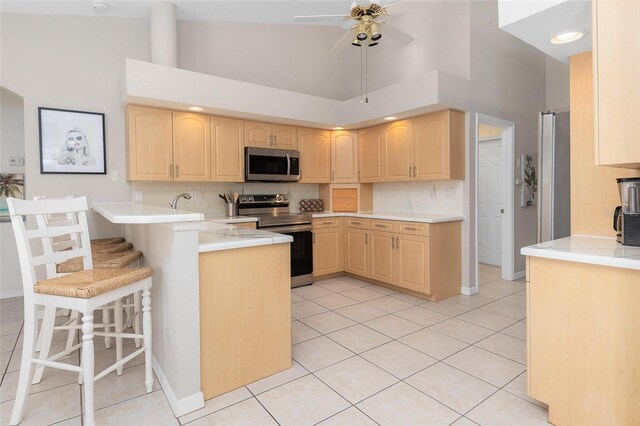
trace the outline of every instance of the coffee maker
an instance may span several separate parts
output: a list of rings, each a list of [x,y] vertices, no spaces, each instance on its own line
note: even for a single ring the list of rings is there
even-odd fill
[[[640,246],[640,177],[633,178],[617,178],[620,192],[621,206],[616,207],[614,215],[614,228],[617,233],[617,240],[624,245],[636,246]]]

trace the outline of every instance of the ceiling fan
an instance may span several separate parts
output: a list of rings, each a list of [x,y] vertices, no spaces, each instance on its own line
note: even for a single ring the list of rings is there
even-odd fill
[[[331,23],[348,28],[346,32],[332,48],[330,52],[340,52],[350,43],[355,46],[360,47],[366,44],[367,47],[372,47],[378,44],[384,34],[397,43],[406,44],[412,41],[413,37],[403,31],[384,21],[380,20],[381,17],[394,15],[419,8],[425,6],[427,2],[415,2],[411,3],[406,0],[399,0],[383,6],[385,0],[377,0],[373,2],[369,0],[357,0],[352,3],[349,15],[320,15],[298,16],[294,17],[294,23]]]

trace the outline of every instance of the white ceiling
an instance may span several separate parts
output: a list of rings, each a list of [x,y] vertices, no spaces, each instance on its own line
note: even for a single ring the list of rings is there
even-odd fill
[[[542,1],[533,5],[528,1],[499,0],[500,28],[508,32],[549,55],[565,63],[569,63],[569,57],[586,51],[591,50],[591,0],[566,0]],[[570,43],[555,45],[550,43],[550,39],[561,32],[574,30],[582,31],[585,35],[582,39]]]
[[[293,24],[293,16],[302,15],[329,14],[348,14],[353,0],[207,0],[172,0],[177,6],[178,20],[257,23],[284,24]],[[2,0],[0,4],[0,10],[5,13],[52,15],[101,16],[141,18],[149,18],[149,7],[156,1],[148,0],[103,0],[107,7],[104,13],[97,14],[92,7],[93,0]],[[397,0],[380,0],[380,4],[387,5]],[[411,0],[418,1],[440,2],[443,0]]]

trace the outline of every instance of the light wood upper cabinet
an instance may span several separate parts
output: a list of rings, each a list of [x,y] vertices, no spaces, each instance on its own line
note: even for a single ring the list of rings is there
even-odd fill
[[[249,121],[245,121],[245,146],[250,147],[284,149],[296,150],[298,146],[297,137],[297,131],[296,127]]]
[[[397,259],[395,247],[395,234],[390,232],[371,231],[369,248],[370,252],[370,270],[369,277],[376,280],[390,284],[396,284],[396,259]]]
[[[300,170],[301,176],[300,183],[330,183],[331,165],[331,140],[329,131],[314,129],[300,128],[298,131],[298,145],[300,153]]]
[[[342,265],[343,261],[342,246],[343,248],[341,226],[337,226],[331,228],[313,229],[313,272],[314,276],[318,276],[342,272],[343,268]]]
[[[382,182],[384,178],[383,169],[383,125],[370,128],[364,129],[358,131],[359,162],[360,182]]]
[[[465,143],[464,112],[448,110],[413,118],[414,154],[413,152],[415,170],[413,174],[416,180],[437,180],[450,179],[463,180],[465,176]]]
[[[640,1],[613,1],[593,0],[592,5],[594,88],[595,100],[595,126],[596,164],[636,169],[640,169],[640,121],[637,116],[640,111]]]
[[[369,273],[369,250],[368,245],[369,235],[369,231],[361,229],[347,227],[345,233],[345,271],[363,277],[368,277]]]
[[[358,183],[358,154],[357,131],[331,131],[331,183]]]
[[[384,181],[405,181],[410,180],[413,176],[413,143],[413,128],[411,120],[404,120],[391,123],[385,126],[383,135],[384,159]]]
[[[127,106],[126,119],[127,123],[127,145],[128,149],[127,162],[127,179],[139,181],[147,180],[152,181],[173,181],[173,164],[172,111],[136,106]]]
[[[210,181],[210,120],[209,116],[197,114],[180,112],[173,112],[173,145],[174,181]]]
[[[240,182],[244,181],[244,122],[241,120],[219,117],[211,117],[211,178],[213,181],[236,182]]]
[[[397,239],[397,285],[401,287],[427,294],[431,293],[429,283],[429,237],[398,234]]]

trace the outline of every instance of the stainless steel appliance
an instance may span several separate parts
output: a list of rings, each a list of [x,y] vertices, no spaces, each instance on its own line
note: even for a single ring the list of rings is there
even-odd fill
[[[238,210],[240,216],[253,216],[258,217],[257,228],[263,230],[293,236],[293,241],[290,246],[291,250],[291,287],[297,287],[313,283],[313,252],[312,219],[310,215],[289,212],[289,198],[287,194],[251,195],[246,194],[239,197]]]
[[[617,233],[617,240],[624,245],[636,246],[640,246],[640,177],[634,178],[617,178],[620,192],[621,206],[616,207],[614,215],[614,228]]]
[[[245,150],[245,181],[258,181],[262,182],[266,181],[275,182],[294,182],[300,180],[300,155],[299,151],[247,147]]]
[[[569,112],[557,113],[551,112],[541,113],[539,119],[538,167],[537,173],[538,179],[537,204],[538,210],[537,241],[542,242],[570,236],[570,223],[570,142],[569,138],[570,126],[570,117]]]

